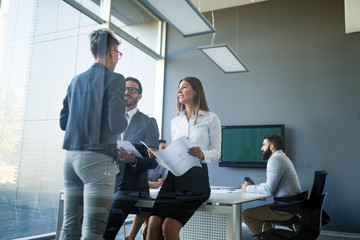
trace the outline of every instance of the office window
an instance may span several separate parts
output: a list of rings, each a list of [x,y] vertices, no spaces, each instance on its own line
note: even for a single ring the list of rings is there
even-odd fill
[[[0,24],[0,223],[0,239],[11,239],[57,231],[56,230],[57,212],[59,191],[63,188],[62,173],[62,163],[65,152],[62,148],[63,134],[59,127],[59,115],[66,92],[67,87],[73,77],[89,68],[94,61],[89,49],[88,34],[100,25],[61,0],[12,0],[10,1],[1,1]],[[114,71],[121,73],[126,77],[131,76],[139,78],[144,87],[143,98],[139,104],[140,110],[149,115],[156,117],[159,123],[161,116],[155,114],[155,105],[156,99],[154,92],[157,86],[156,60],[122,39],[122,44],[119,48],[124,54]],[[98,11],[98,5],[93,1],[79,1],[94,11]],[[142,26],[144,33],[148,26]],[[5,9],[4,3],[10,4]],[[149,28],[154,28],[150,23]]]
[[[117,26],[137,40],[144,44],[151,49],[159,54],[160,54],[159,42],[160,40],[159,38],[161,23],[158,19],[138,2],[136,1],[112,1],[111,16],[111,22]]]

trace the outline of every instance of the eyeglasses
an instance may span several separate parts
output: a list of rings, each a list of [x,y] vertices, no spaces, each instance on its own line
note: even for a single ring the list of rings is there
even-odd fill
[[[118,59],[120,60],[121,59],[123,54],[119,51],[114,48],[114,52],[115,50],[118,54]]]
[[[126,87],[126,90],[130,92],[131,93],[135,93],[139,92],[139,89],[138,89],[134,87]]]

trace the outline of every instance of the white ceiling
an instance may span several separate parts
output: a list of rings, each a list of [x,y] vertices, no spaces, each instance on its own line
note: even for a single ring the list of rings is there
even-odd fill
[[[201,12],[205,12],[227,8],[243,5],[256,3],[266,1],[268,0],[190,0],[197,9]]]
[[[269,1],[267,0],[190,0],[197,9],[201,12],[205,12],[222,9],[238,6],[249,4],[260,3],[258,2]],[[360,30],[360,13],[359,15],[360,7],[360,0],[344,0],[345,10],[345,23],[346,33],[359,32]]]

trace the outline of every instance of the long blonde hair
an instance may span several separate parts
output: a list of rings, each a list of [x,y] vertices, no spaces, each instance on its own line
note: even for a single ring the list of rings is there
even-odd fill
[[[196,93],[194,97],[195,113],[196,117],[195,119],[194,126],[196,123],[198,118],[198,114],[199,110],[208,111],[206,112],[210,111],[207,104],[202,84],[200,80],[194,77],[187,77],[181,80],[180,79],[178,86],[180,86],[181,82],[184,81],[188,82]],[[177,117],[184,109],[185,111],[185,105],[179,103],[179,99],[177,97]]]

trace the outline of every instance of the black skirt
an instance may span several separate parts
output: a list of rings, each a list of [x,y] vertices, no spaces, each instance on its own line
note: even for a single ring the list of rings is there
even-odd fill
[[[201,204],[209,198],[210,194],[210,189],[207,164],[202,164],[202,168],[198,167],[194,167],[181,176],[177,177],[169,171],[165,181],[155,201],[151,214],[157,216],[164,218],[174,218],[184,226]]]

